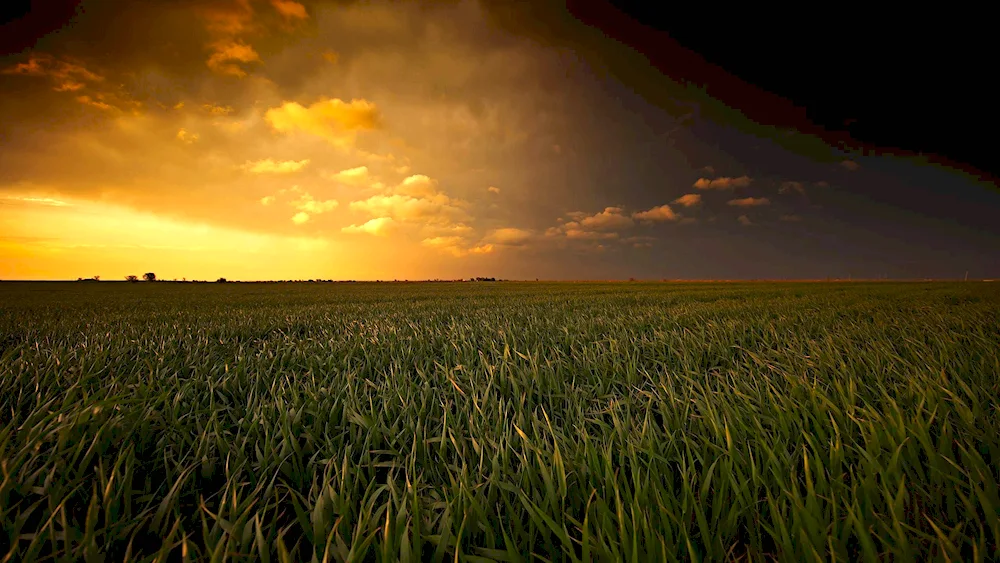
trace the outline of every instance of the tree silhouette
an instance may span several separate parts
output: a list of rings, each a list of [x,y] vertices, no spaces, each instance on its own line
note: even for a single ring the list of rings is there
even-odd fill
[[[128,281],[134,283],[138,281],[138,277],[135,275],[129,275],[124,278]]]
[[[146,281],[150,281],[151,282],[156,281],[156,274],[152,272],[148,272],[143,275],[143,279]]]

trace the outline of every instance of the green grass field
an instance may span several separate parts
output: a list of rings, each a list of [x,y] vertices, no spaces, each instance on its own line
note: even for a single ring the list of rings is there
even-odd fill
[[[1000,283],[723,284],[626,283],[298,284],[100,283],[0,283],[0,556],[3,561],[32,560],[499,561],[684,560],[895,561],[1000,559]]]

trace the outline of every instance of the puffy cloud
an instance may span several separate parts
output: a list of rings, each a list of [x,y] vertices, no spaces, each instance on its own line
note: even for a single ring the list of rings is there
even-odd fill
[[[362,99],[354,99],[348,103],[338,99],[328,99],[324,98],[308,106],[303,106],[296,102],[285,102],[279,107],[268,109],[263,118],[277,131],[284,133],[299,131],[321,137],[338,146],[343,146],[352,142],[356,131],[376,129],[380,126],[380,114],[375,104]]]
[[[503,245],[509,245],[513,246],[522,245],[529,241],[533,236],[533,231],[517,228],[508,227],[496,229],[489,234],[484,240],[488,242]]]
[[[395,221],[390,217],[378,217],[370,220],[360,225],[352,225],[341,228],[341,232],[352,234],[368,234],[378,236],[386,236],[395,228]]]
[[[199,139],[199,135],[196,133],[189,133],[186,129],[182,128],[177,132],[176,138],[182,142],[187,144],[191,144],[195,142]]]
[[[373,196],[365,200],[355,201],[349,205],[352,210],[364,212],[374,217],[391,217],[398,221],[407,222],[423,222],[433,226],[447,226],[453,223],[467,219],[468,215],[464,209],[465,202],[451,198],[438,190],[436,181],[424,175],[413,175],[406,178],[387,195],[383,194]]]
[[[805,196],[805,190],[804,186],[801,182],[793,181],[784,181],[779,188],[779,193],[784,194],[784,193],[797,192]]]
[[[632,214],[634,218],[644,221],[672,221],[677,219],[678,215],[667,205],[660,205],[645,211]]]
[[[285,161],[276,161],[269,158],[257,161],[247,161],[241,168],[249,172],[257,174],[271,173],[280,174],[286,174],[296,172],[309,164],[310,160],[306,159],[298,161],[291,160]]]
[[[353,168],[347,169],[331,174],[323,175],[328,179],[336,181],[348,185],[360,187],[369,185],[372,178],[366,165]]]
[[[672,201],[672,202],[685,207],[691,207],[697,205],[701,203],[701,194],[686,194],[682,196]]]
[[[494,249],[494,244],[484,244],[468,247],[464,246],[465,240],[461,237],[452,236],[448,237],[439,237],[427,238],[422,241],[423,245],[441,250],[457,257],[472,255],[493,253]]]
[[[287,20],[302,19],[306,19],[309,17],[305,7],[301,4],[292,0],[271,0],[271,4],[276,10],[280,14]]]
[[[770,202],[768,198],[763,198],[745,197],[747,198],[742,198],[730,200],[727,203],[728,205],[742,207],[750,207],[768,205]]]
[[[223,106],[212,104],[203,104],[202,108],[207,112],[213,115],[220,116],[224,116],[229,115],[235,111],[231,106]],[[182,103],[180,107],[183,107]]]
[[[302,211],[314,214],[318,214],[333,210],[339,205],[339,201],[333,200],[317,201],[309,193],[304,193],[298,200],[291,203],[291,206]]]
[[[309,213],[304,212],[299,212],[292,216],[292,222],[298,225],[304,224],[306,222],[310,219]]]
[[[744,226],[748,226],[753,225],[752,221],[745,215],[740,215],[737,220],[740,224]]]
[[[747,176],[742,176],[737,178],[727,177],[722,177],[713,179],[703,178],[699,178],[692,186],[698,189],[729,189],[746,187],[750,185],[752,179]]]
[[[268,195],[260,199],[260,203],[265,206],[271,205],[271,204],[275,202],[276,198],[276,197],[272,195]]]
[[[364,200],[351,202],[349,206],[351,210],[364,212],[376,217],[385,216],[391,217],[397,220],[410,222],[421,221],[447,223],[464,218],[466,214],[463,210],[451,204],[452,200],[443,194],[439,194],[431,198],[417,198],[405,195],[395,194],[391,195],[377,195]]]
[[[211,45],[212,53],[206,63],[211,70],[220,74],[242,77],[247,75],[246,71],[241,67],[239,63],[249,63],[260,62],[260,56],[251,45],[238,40],[225,40],[216,42]]]
[[[488,192],[496,194],[500,194],[500,188],[493,186],[491,186],[487,188]]]
[[[399,186],[395,190],[397,194],[407,196],[419,198],[430,198],[435,197],[438,193],[435,181],[425,175],[413,175],[404,179]]]
[[[622,214],[623,210],[619,207],[607,207],[605,210],[592,216],[582,217],[579,221],[580,225],[589,229],[606,230],[629,227],[633,225],[632,219],[627,216]]]

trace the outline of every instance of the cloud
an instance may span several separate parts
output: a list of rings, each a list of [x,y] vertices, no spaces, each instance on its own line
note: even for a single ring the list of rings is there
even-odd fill
[[[840,164],[841,166],[850,171],[854,171],[858,170],[861,166],[856,162],[848,159],[844,159]]]
[[[358,167],[342,170],[333,174],[324,175],[325,178],[339,182],[348,185],[360,187],[369,185],[372,179],[367,166],[360,166]]]
[[[224,116],[229,115],[235,111],[231,106],[223,106],[211,104],[203,104],[202,108],[209,113],[213,115],[220,116]]]
[[[705,166],[698,170],[702,171],[710,175],[715,175],[715,171],[714,167],[710,166]]]
[[[815,183],[815,185],[818,187],[824,188],[829,187],[829,183],[825,181],[820,181]]]
[[[589,229],[604,230],[608,230],[628,227],[633,225],[632,219],[622,214],[623,210],[619,207],[606,207],[603,211],[592,216],[584,217],[578,220],[580,225]]]
[[[89,83],[103,82],[104,77],[94,72],[89,70],[80,63],[70,59],[60,59],[44,53],[30,53],[28,61],[19,63],[0,71],[1,74],[19,75],[48,78],[53,84],[53,90],[61,92],[72,92],[82,89]]]
[[[491,193],[498,194],[500,193],[500,188],[493,186],[488,186],[487,191]]]
[[[302,211],[314,214],[318,214],[333,210],[338,207],[339,202],[335,200],[316,201],[311,194],[305,193],[298,200],[291,203],[291,206]]]
[[[570,227],[564,231],[566,238],[577,240],[603,240],[618,239],[620,235],[615,232],[608,232],[588,231]]]
[[[744,207],[748,207],[768,205],[770,202],[768,198],[758,198],[748,197],[746,198],[742,198],[730,200],[727,203],[732,206]]]
[[[398,221],[407,222],[424,222],[431,225],[444,226],[467,219],[468,215],[464,209],[465,202],[451,198],[437,189],[437,182],[427,176],[418,174],[407,177],[387,195],[383,194],[373,196],[365,200],[350,202],[351,210],[364,212],[374,217],[391,217]]]
[[[244,77],[248,74],[240,65],[240,63],[248,63],[261,62],[260,56],[251,45],[238,40],[225,40],[216,42],[211,45],[212,53],[206,63],[211,70],[220,74]]]
[[[269,158],[257,161],[247,161],[241,168],[251,173],[258,174],[287,174],[299,171],[309,163],[311,159],[306,159],[298,161],[291,160],[285,161],[276,161]]]
[[[298,225],[304,224],[306,222],[310,219],[310,215],[305,212],[299,212],[292,216],[292,222]]]
[[[529,230],[509,227],[507,228],[501,228],[493,230],[484,240],[488,242],[502,245],[517,246],[525,244],[532,238],[534,233]]]
[[[260,199],[260,203],[265,206],[267,206],[273,203],[276,199],[276,197],[272,195],[268,195]]]
[[[418,198],[433,198],[438,194],[435,181],[425,175],[413,175],[404,179],[395,191],[397,194],[407,196]]]
[[[276,10],[280,14],[287,20],[300,19],[308,19],[308,14],[304,6],[301,4],[292,0],[271,0],[271,4]]]
[[[376,217],[386,216],[391,217],[399,221],[411,222],[424,221],[432,223],[447,223],[464,218],[466,214],[463,210],[451,205],[452,200],[446,196],[440,194],[432,198],[417,198],[405,195],[394,194],[392,195],[377,195],[364,200],[351,202],[349,206],[351,210],[364,212]]]
[[[801,182],[793,181],[784,181],[779,188],[779,193],[783,194],[791,192],[797,192],[805,196],[805,190],[804,186]]]
[[[651,208],[651,209],[633,214],[634,218],[644,221],[672,221],[677,219],[678,215],[667,205],[661,205]]]
[[[328,99],[324,98],[306,107],[296,102],[285,102],[279,107],[268,109],[263,118],[277,131],[284,133],[299,131],[321,137],[338,146],[343,146],[353,141],[355,131],[377,129],[380,125],[380,114],[375,104],[362,99],[354,99],[348,103],[338,99]]]
[[[693,184],[693,187],[704,190],[707,189],[729,189],[746,187],[750,185],[752,179],[747,176],[736,177],[738,178],[726,177],[722,177],[714,179],[700,178]]]
[[[327,50],[322,53],[322,57],[328,62],[332,64],[337,64],[339,60],[339,54],[336,52],[331,50]]]
[[[196,133],[189,133],[186,129],[182,128],[177,132],[176,138],[180,141],[187,144],[191,144],[195,142],[199,139],[199,135]]]
[[[466,256],[472,254],[487,254],[494,252],[494,244],[485,244],[469,247],[464,246],[465,240],[461,237],[451,236],[437,237],[427,238],[422,241],[423,245],[441,250],[457,257]]]
[[[352,234],[368,234],[376,236],[386,236],[394,230],[395,226],[394,220],[390,217],[378,217],[370,220],[360,225],[352,225],[341,228],[341,232]]]
[[[15,203],[39,205],[53,207],[63,207],[70,206],[70,203],[57,199],[45,197],[19,196],[1,196],[0,200]]]
[[[686,194],[672,201],[672,203],[678,204],[685,207],[691,207],[700,204],[702,199],[700,194]]]
[[[801,221],[801,217],[797,215],[793,214],[785,214],[787,215],[782,215],[780,218],[781,221],[792,222],[797,222]]]
[[[737,220],[741,225],[745,226],[749,226],[755,224],[745,215],[740,215]]]

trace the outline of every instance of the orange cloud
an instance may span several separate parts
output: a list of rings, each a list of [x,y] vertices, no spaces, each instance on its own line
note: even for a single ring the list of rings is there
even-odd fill
[[[309,220],[310,218],[309,214],[305,212],[299,212],[292,216],[291,221],[296,224],[299,225],[303,224]]]
[[[737,220],[740,224],[744,226],[750,226],[754,224],[746,215],[740,215]]]
[[[301,4],[292,0],[271,0],[271,3],[278,13],[288,20],[295,19],[306,19],[309,17],[304,5]]]
[[[349,234],[368,234],[378,236],[386,236],[395,228],[395,221],[390,217],[379,217],[370,220],[360,225],[352,225],[341,228],[341,231]]]
[[[372,179],[369,170],[365,165],[353,168],[344,170],[331,174],[324,174],[325,178],[349,185],[358,187],[370,185]]]
[[[746,198],[734,199],[727,202],[729,206],[748,207],[768,205],[770,203],[768,198],[758,198],[748,197]]]
[[[731,189],[739,187],[746,187],[750,185],[751,180],[747,175],[735,178],[729,177],[722,177],[714,179],[702,178],[698,179],[692,186],[698,189]]]
[[[213,115],[219,116],[223,116],[228,115],[234,112],[234,109],[230,106],[222,106],[211,104],[204,104],[202,107],[209,113]]]
[[[290,204],[293,207],[307,213],[318,214],[333,210],[339,205],[339,201],[333,200],[318,201],[314,199],[312,195],[305,193],[298,199]]]
[[[269,158],[257,161],[247,161],[241,168],[248,172],[256,174],[287,174],[299,171],[309,163],[311,159],[306,159],[299,161],[290,160],[286,161],[276,161]]]
[[[435,237],[422,240],[423,245],[439,249],[458,257],[466,256],[470,254],[488,254],[494,251],[494,244],[484,244],[471,247],[465,247],[463,237],[450,236],[452,237]]]
[[[853,171],[859,170],[860,166],[857,162],[850,160],[845,159],[839,164],[848,170]]]
[[[591,229],[606,230],[611,229],[628,227],[633,224],[632,219],[622,214],[622,208],[618,207],[607,207],[605,210],[592,216],[584,217],[579,220],[580,225]]]
[[[223,40],[210,45],[213,51],[206,63],[209,68],[217,73],[242,77],[247,75],[246,71],[241,67],[239,63],[247,63],[260,62],[259,54],[249,45],[238,40]]]
[[[645,211],[633,214],[634,218],[645,221],[672,221],[677,219],[678,215],[667,205],[661,205]]]
[[[416,198],[405,195],[394,194],[389,196],[383,195],[377,195],[364,200],[351,202],[349,206],[351,210],[364,212],[375,217],[391,217],[398,221],[414,222],[425,221],[431,223],[441,223],[446,224],[463,218],[467,215],[463,210],[453,205],[451,199],[441,194],[431,198]]]
[[[793,191],[805,195],[805,188],[801,182],[793,181],[786,181],[781,184],[779,189],[779,193],[783,194],[788,193]]]
[[[191,144],[195,142],[199,139],[199,135],[196,133],[189,133],[186,129],[182,128],[177,132],[176,138],[180,141],[187,144]]]
[[[697,205],[701,203],[701,194],[686,194],[672,201],[672,203],[675,203],[685,207],[691,207]]]
[[[60,59],[44,53],[31,53],[28,60],[14,65],[3,70],[2,74],[46,77],[54,82],[53,89],[57,91],[75,91],[84,87],[86,82],[103,82],[104,77],[89,70],[78,62],[66,59]]]
[[[265,206],[267,206],[273,203],[276,199],[276,197],[272,195],[269,195],[264,197],[260,199],[260,203]]]
[[[377,129],[380,125],[380,115],[374,103],[361,99],[355,99],[349,102],[338,99],[328,99],[324,98],[306,107],[296,102],[287,102],[276,108],[267,109],[264,118],[277,132],[288,133],[299,131],[321,137],[340,147],[353,141],[355,131]]]

